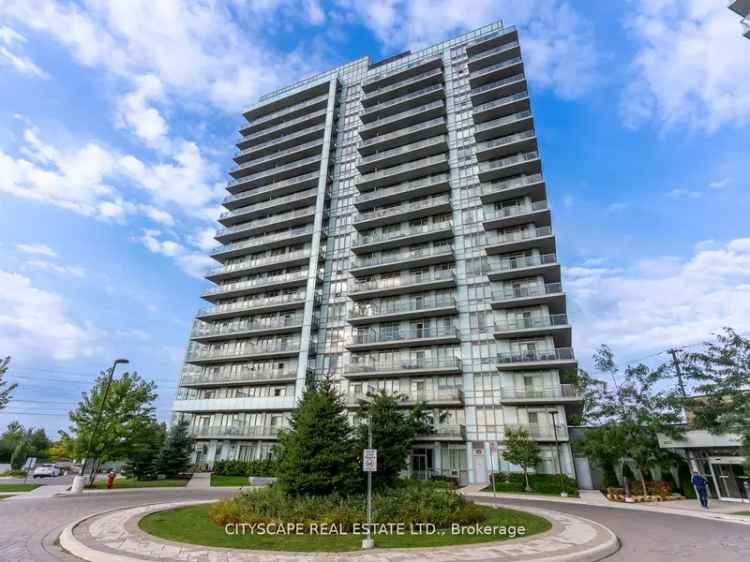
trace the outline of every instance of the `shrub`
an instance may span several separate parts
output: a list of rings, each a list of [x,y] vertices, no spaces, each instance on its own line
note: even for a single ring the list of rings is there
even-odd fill
[[[232,460],[218,461],[214,463],[213,473],[218,475],[227,476],[276,476],[276,462],[272,459],[258,459],[256,460],[244,461]]]

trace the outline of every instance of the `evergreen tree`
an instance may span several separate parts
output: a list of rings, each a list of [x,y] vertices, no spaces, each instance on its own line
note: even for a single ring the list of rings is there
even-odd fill
[[[528,469],[534,467],[541,462],[540,448],[537,442],[529,438],[528,432],[524,429],[517,430],[507,429],[505,433],[503,457],[509,463],[520,466],[522,469],[525,481],[525,488],[527,492],[533,491],[529,482]]]
[[[0,411],[7,405],[11,398],[11,392],[17,387],[17,383],[11,384],[4,380],[4,375],[7,373],[10,357],[6,357],[5,359],[0,360]]]
[[[419,404],[406,411],[400,403],[407,397],[400,395],[390,395],[383,390],[365,400],[361,400],[358,414],[362,422],[366,421],[368,416],[372,415],[373,437],[373,446],[378,452],[378,470],[373,475],[373,484],[378,487],[388,487],[395,485],[401,471],[406,467],[414,440],[417,435],[429,433],[430,427],[426,420],[425,405]],[[368,447],[368,427],[366,423],[361,423],[356,430],[358,452]]]
[[[159,456],[157,467],[158,474],[163,474],[168,478],[174,478],[180,474],[186,472],[189,468],[191,464],[191,457],[193,446],[193,439],[189,431],[189,421],[185,419],[180,419],[178,423],[172,426],[169,431],[164,445]]]
[[[153,422],[149,422],[144,427],[144,432],[143,439],[138,441],[134,447],[124,468],[125,473],[137,480],[151,480],[156,479],[157,471],[157,465],[160,458],[160,453],[165,443],[166,430],[164,424]]]
[[[329,377],[308,384],[300,401],[291,415],[289,429],[280,434],[276,452],[279,460],[277,475],[279,487],[286,493],[292,495],[327,495],[335,492],[346,493],[353,491],[354,485],[360,482],[356,451],[344,404],[332,385]]]

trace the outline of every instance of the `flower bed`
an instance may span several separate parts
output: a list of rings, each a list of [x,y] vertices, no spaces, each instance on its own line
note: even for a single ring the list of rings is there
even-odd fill
[[[636,481],[632,481],[630,484],[630,495],[629,500],[635,503],[650,502],[661,502],[679,499],[679,496],[672,495],[671,485],[667,482],[663,481],[646,482],[646,492],[644,495],[642,482]],[[615,501],[626,502],[625,488],[608,487],[607,490],[607,499],[611,501]]]

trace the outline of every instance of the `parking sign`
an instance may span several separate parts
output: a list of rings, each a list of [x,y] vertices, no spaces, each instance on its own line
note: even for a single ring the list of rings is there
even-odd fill
[[[363,472],[377,472],[377,449],[363,449]]]

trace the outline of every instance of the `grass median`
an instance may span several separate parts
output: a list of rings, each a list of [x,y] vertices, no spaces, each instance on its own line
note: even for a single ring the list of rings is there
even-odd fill
[[[211,474],[211,480],[210,485],[213,487],[232,487],[245,486],[249,485],[249,480],[247,476],[230,476]]]
[[[128,489],[145,488],[168,487],[185,487],[189,480],[183,479],[144,480],[144,481],[122,478],[117,478],[113,484],[113,489]],[[90,487],[94,489],[107,489],[107,480],[98,480]]]
[[[0,484],[0,494],[15,492],[29,492],[35,490],[41,486],[38,484]]]

